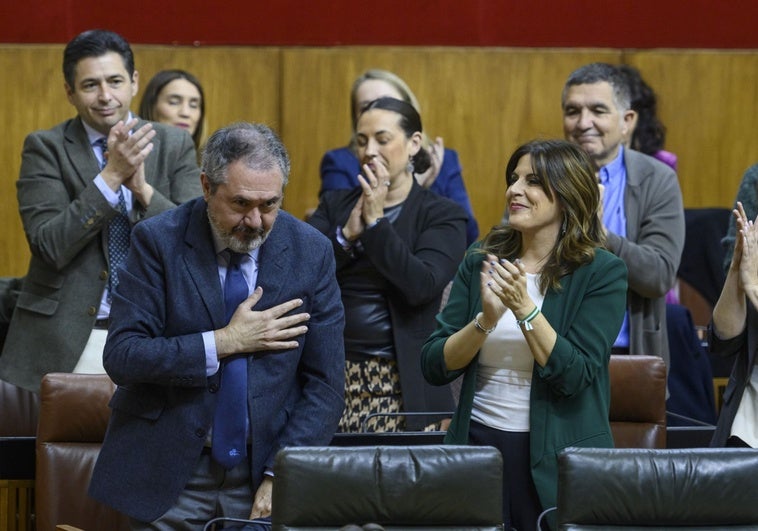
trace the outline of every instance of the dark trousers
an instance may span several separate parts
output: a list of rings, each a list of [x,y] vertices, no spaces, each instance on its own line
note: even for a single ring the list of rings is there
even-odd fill
[[[508,432],[491,428],[476,422],[471,421],[469,431],[469,440],[472,445],[492,446],[499,450],[503,458],[503,518],[506,530],[511,529],[519,531],[536,531],[536,522],[542,510],[538,495],[531,475],[530,462],[530,440],[528,432]]]

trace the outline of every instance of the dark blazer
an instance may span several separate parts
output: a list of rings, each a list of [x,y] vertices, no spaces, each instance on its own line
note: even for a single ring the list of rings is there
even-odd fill
[[[728,340],[720,339],[713,330],[712,322],[709,328],[709,343],[711,352],[722,357],[736,356],[733,368],[723,395],[722,407],[720,411],[716,429],[711,441],[711,447],[724,447],[731,433],[731,429],[745,390],[750,380],[756,359],[756,352],[758,348],[758,313],[748,300],[747,305],[747,316],[745,330],[740,334]]]
[[[359,240],[373,265],[392,285],[387,297],[392,324],[392,331],[401,384],[404,411],[453,411],[452,396],[448,387],[441,388],[428,385],[422,377],[419,363],[421,346],[434,327],[434,316],[439,310],[443,290],[452,279],[465,250],[465,226],[466,214],[460,206],[423,188],[415,182],[396,221],[392,223],[384,219],[371,229],[365,231]],[[318,209],[308,221],[332,240],[337,263],[337,276],[352,263],[353,259],[336,240],[337,225],[344,226],[361,192],[360,187],[352,190],[339,190],[323,194]],[[414,427],[418,424],[409,419],[408,424]]]
[[[111,207],[93,182],[100,170],[81,120],[75,117],[49,130],[31,133],[25,140],[17,189],[21,218],[32,255],[27,275],[20,294],[0,361],[0,379],[37,392],[43,375],[49,372],[71,372],[76,365],[92,330],[108,276],[106,227],[117,211]],[[140,219],[150,217],[200,195],[201,190],[194,146],[188,134],[174,127],[154,124],[153,150],[145,161],[146,179],[156,190],[146,211],[134,205]],[[139,121],[137,128],[147,122]]]
[[[479,235],[479,228],[473,212],[462,175],[462,170],[457,151],[445,147],[443,163],[438,176],[430,188],[434,192],[457,203],[467,211],[467,245],[475,242]],[[361,171],[360,162],[349,147],[343,147],[326,152],[321,160],[320,171],[322,183],[320,193],[332,190],[345,189],[352,189],[360,185],[357,176]]]
[[[541,311],[557,333],[556,343],[545,367],[534,364],[530,396],[530,459],[532,474],[543,508],[555,507],[557,495],[557,454],[567,446],[598,447],[613,447],[613,441],[609,425],[610,387],[608,367],[611,347],[620,329],[625,309],[627,283],[624,263],[607,251],[598,249],[594,260],[561,279],[562,291],[547,290]],[[480,274],[483,255],[471,248],[459,269],[447,304],[437,319],[437,328],[423,346],[422,361],[424,376],[434,385],[445,385],[465,373],[458,407],[445,437],[445,443],[467,444],[478,369],[478,355],[463,370],[447,371],[443,351],[448,338],[473,320],[481,309]]]
[[[194,470],[211,426],[216,402],[218,374],[207,378],[202,333],[226,326],[222,288],[204,199],[200,198],[134,227],[131,248],[114,301],[111,326],[104,354],[105,369],[118,386],[111,403],[112,415],[90,486],[91,496],[140,521],[152,521],[172,506]],[[264,290],[256,308],[265,309],[296,297],[305,302],[296,312],[309,312],[308,330],[296,349],[256,353],[248,356],[248,402],[252,437],[251,468],[254,493],[267,467],[273,469],[274,454],[284,446],[326,445],[331,440],[344,407],[344,354],[342,337],[344,316],[334,272],[334,258],[329,243],[320,233],[285,212],[280,212],[269,236],[260,249],[257,285]]]

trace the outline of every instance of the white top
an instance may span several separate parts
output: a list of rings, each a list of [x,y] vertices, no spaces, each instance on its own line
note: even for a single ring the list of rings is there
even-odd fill
[[[529,432],[530,393],[534,358],[512,311],[507,310],[498,322],[492,333],[488,335],[480,351],[478,372],[472,412],[472,420],[499,430],[515,432]],[[545,297],[538,289],[539,275],[527,273],[527,292],[540,310]]]
[[[754,364],[750,379],[746,386],[739,406],[731,428],[731,435],[736,436],[753,448],[758,448],[758,442],[758,367]]]

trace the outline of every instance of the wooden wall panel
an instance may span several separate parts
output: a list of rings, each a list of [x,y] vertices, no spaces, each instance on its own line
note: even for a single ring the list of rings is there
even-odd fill
[[[667,128],[667,148],[678,155],[678,174],[686,207],[731,207],[744,171],[758,160],[758,143],[756,129],[758,122],[758,53],[693,50],[689,51],[653,51],[626,54],[625,61],[638,67],[659,96],[659,115]]]
[[[0,225],[2,229],[0,236],[0,276],[25,275],[30,255],[18,212],[15,183],[18,177],[22,147],[25,136],[33,130],[48,128],[70,116],[72,108],[66,99],[61,65],[63,46],[0,46],[0,70],[3,74],[0,84],[0,122],[3,132],[0,144],[0,167],[4,168],[0,176]]]

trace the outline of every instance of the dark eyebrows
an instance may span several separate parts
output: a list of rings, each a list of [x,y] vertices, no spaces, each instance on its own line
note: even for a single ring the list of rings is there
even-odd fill
[[[595,101],[585,104],[587,105],[578,105],[574,103],[570,102],[565,103],[563,107],[564,112],[570,111],[574,112],[584,107],[589,109],[593,111],[609,111],[612,107],[605,102],[601,101]]]

